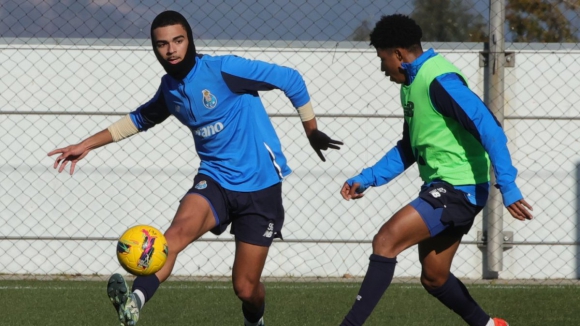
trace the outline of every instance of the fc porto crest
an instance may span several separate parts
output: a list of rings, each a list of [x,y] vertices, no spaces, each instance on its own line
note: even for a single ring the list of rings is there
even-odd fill
[[[202,91],[203,97],[202,101],[204,106],[208,109],[212,109],[216,107],[217,103],[217,99],[215,95],[211,94],[211,93],[209,90],[205,89]]]

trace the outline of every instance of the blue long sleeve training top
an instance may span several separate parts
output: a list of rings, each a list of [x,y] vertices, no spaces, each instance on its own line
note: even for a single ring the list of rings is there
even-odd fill
[[[291,172],[286,159],[282,152],[280,141],[257,92],[278,89],[282,90],[296,109],[311,100],[302,76],[295,70],[290,68],[255,60],[250,60],[231,55],[221,56],[197,55],[195,66],[181,82],[168,75],[162,77],[161,84],[155,96],[148,102],[129,114],[139,131],[144,131],[162,122],[171,115],[175,116],[178,120],[190,129],[193,135],[196,150],[201,160],[199,172],[210,176],[226,189],[245,192],[261,190],[279,182]]]

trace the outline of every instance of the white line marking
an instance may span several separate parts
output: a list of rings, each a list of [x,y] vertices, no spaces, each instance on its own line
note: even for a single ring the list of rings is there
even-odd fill
[[[323,284],[277,285],[270,285],[266,284],[266,289],[300,289],[304,290],[313,289],[324,289],[359,288],[361,284],[355,283],[351,284]],[[12,286],[0,286],[0,290],[86,290],[99,289],[102,287],[94,286],[21,286],[16,285]],[[473,288],[498,289],[523,289],[527,290],[542,289],[555,289],[574,288],[577,286],[549,285],[474,285]],[[232,290],[232,285],[208,285],[198,284],[196,285],[161,285],[162,289],[182,290],[201,289]],[[403,289],[423,289],[423,287],[419,285],[395,285],[396,288]]]

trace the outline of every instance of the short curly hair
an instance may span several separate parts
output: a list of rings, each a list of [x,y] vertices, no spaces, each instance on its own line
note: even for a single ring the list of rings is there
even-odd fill
[[[395,14],[387,16],[382,16],[371,33],[370,36],[370,44],[376,48],[380,49],[397,48],[397,47],[407,49],[420,45],[422,34],[421,28],[414,20],[407,16],[400,14]]]

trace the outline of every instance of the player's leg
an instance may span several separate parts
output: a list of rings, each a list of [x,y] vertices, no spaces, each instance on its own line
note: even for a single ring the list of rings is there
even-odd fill
[[[174,218],[170,226],[164,234],[168,245],[169,250],[167,260],[162,269],[154,275],[163,283],[170,275],[175,264],[178,254],[186,248],[191,243],[212,229],[216,226],[216,221],[212,210],[210,204],[207,199],[197,194],[188,194],[182,200]]]
[[[430,236],[430,232],[428,227],[416,209],[411,205],[407,205],[400,210],[388,221],[383,225],[373,240],[373,253],[370,257],[370,261],[368,269],[356,299],[351,309],[341,324],[343,326],[358,326],[363,324],[369,316],[390,284],[393,278],[396,262],[397,255],[405,249],[422,241]]]
[[[444,232],[433,238],[427,239],[419,244],[419,258],[422,265],[421,282],[425,289],[442,303],[461,317],[471,326],[480,326],[495,325],[491,319],[476,302],[471,296],[464,284],[453,275],[450,271],[452,261],[460,243],[463,232]]]
[[[260,280],[263,268],[265,263],[269,248],[268,247],[255,245],[239,241],[236,241],[236,251],[232,274],[232,280],[235,293],[242,302],[242,309],[244,316],[246,326],[263,325],[263,318],[265,307],[265,286]]]
[[[233,215],[231,230],[236,239],[236,250],[232,276],[233,285],[235,293],[242,302],[242,310],[244,317],[244,325],[249,326],[264,325],[263,317],[265,309],[265,287],[260,281],[261,276],[268,252],[274,238],[281,238],[281,231],[284,221],[284,208],[282,202],[282,185],[279,183],[265,189],[248,193],[230,192],[229,196]]]
[[[450,271],[453,258],[459,246],[462,237],[469,229],[473,223],[475,217],[483,207],[472,204],[469,200],[467,194],[447,184],[436,184],[421,197],[417,201],[417,206],[421,213],[432,226],[431,230],[439,230],[440,233],[432,232],[433,237],[424,241],[419,244],[419,257],[422,267],[421,282],[427,291],[460,316],[470,325],[479,326],[494,326],[494,322],[481,308],[470,295],[466,287]]]
[[[154,275],[145,276],[136,278],[133,284],[132,293],[129,293],[127,284],[120,274],[114,274],[109,280],[107,292],[117,311],[122,325],[135,325],[139,317],[139,312],[145,303],[151,299],[161,283],[167,279],[173,268],[178,254],[189,244],[216,226],[215,207],[221,210],[222,206],[220,199],[219,191],[215,191],[213,195],[205,196],[191,190],[181,201],[179,207],[170,226],[164,235],[167,241],[169,250],[167,260],[163,268]],[[210,204],[210,200],[217,205]],[[201,176],[197,175],[196,181]]]

